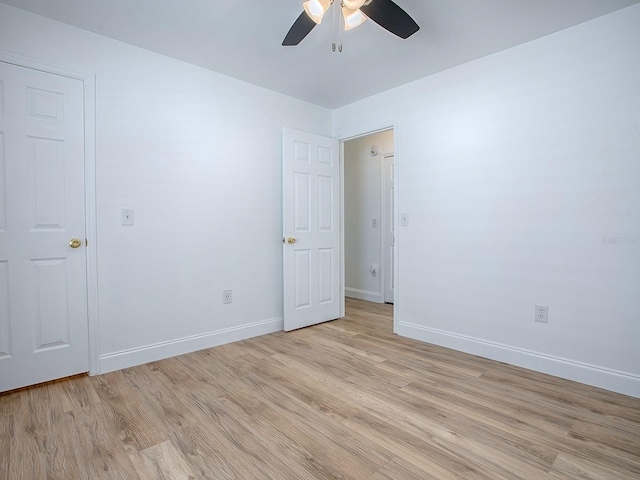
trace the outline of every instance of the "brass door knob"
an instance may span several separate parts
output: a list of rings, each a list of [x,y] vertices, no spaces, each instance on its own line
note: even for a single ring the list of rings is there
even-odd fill
[[[287,239],[287,243],[291,245],[291,244],[295,244],[297,240],[295,239],[297,238],[292,237],[288,237]]]
[[[73,239],[69,240],[69,246],[74,249],[79,247],[81,244],[81,240],[77,238],[71,238]]]

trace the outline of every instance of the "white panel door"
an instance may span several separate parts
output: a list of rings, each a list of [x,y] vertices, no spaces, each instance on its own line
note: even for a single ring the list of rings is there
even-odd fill
[[[0,62],[0,392],[88,371],[88,338],[85,239],[83,85],[81,81]],[[81,240],[76,248],[69,246],[72,238]]]
[[[284,329],[288,331],[339,318],[341,310],[340,269],[341,262],[340,241],[340,227],[339,156],[338,141],[333,139],[285,128],[283,134],[283,193]]]
[[[384,235],[384,286],[385,284],[384,299],[384,303],[394,303],[394,285],[395,281],[394,274],[394,257],[395,243],[394,218],[395,180],[394,159],[394,155],[385,155],[383,167],[384,183],[384,226],[385,230]]]

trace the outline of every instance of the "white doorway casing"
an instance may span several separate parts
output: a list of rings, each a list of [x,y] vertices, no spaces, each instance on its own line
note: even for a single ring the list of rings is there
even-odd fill
[[[395,171],[394,154],[383,154],[381,159],[382,163],[383,210],[382,235],[383,257],[382,281],[385,303],[394,303],[394,289],[395,285],[394,272],[395,229],[394,217],[395,192]]]
[[[393,221],[395,236],[393,255],[394,302],[393,307],[393,332],[397,333],[398,325],[400,321],[400,312],[399,308],[401,300],[400,293],[400,280],[399,265],[400,251],[399,208],[400,185],[399,178],[400,169],[399,134],[399,121],[395,119],[377,123],[334,131],[334,138],[340,140],[341,186],[341,209],[342,235],[342,251],[345,252],[345,187],[345,142],[389,130],[393,131],[394,178],[393,205]],[[346,291],[346,271],[345,259],[343,254],[342,265],[342,298],[344,299]],[[383,192],[382,179],[379,175],[378,189]],[[383,299],[384,286],[380,294]],[[384,234],[381,229],[380,238]],[[379,226],[384,229],[384,224]],[[381,163],[382,159],[376,161]]]
[[[345,290],[346,296],[376,303],[385,303],[384,293],[385,267],[383,246],[385,228],[383,176],[383,152],[393,152],[393,129],[361,136],[344,142],[344,171],[345,193],[344,201],[345,239]]]

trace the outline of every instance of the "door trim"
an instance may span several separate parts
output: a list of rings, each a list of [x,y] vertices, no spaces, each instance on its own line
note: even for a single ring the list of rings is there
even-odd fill
[[[89,375],[96,375],[100,373],[99,352],[99,325],[97,263],[96,197],[95,179],[96,163],[96,133],[95,118],[96,114],[95,89],[96,80],[94,73],[64,66],[17,54],[0,49],[0,61],[10,64],[78,80],[83,83],[84,125],[85,199],[85,235],[87,240],[86,259],[88,341],[89,357]]]
[[[344,217],[344,142],[360,137],[365,136],[392,129],[394,133],[395,188],[394,193],[394,227],[396,239],[394,253],[394,274],[395,284],[393,314],[393,333],[398,333],[398,326],[400,322],[400,304],[401,300],[400,291],[400,242],[401,232],[399,227],[400,211],[399,195],[400,191],[400,177],[399,120],[396,118],[368,125],[352,127],[340,132],[334,132],[333,137],[340,141],[340,205],[341,227],[341,276],[342,316],[345,316],[345,267],[344,244],[345,240]]]
[[[386,232],[387,228],[386,215],[386,193],[385,164],[387,159],[396,156],[394,152],[380,153],[381,193],[381,211],[380,215],[381,221],[380,244],[382,253],[380,262],[381,290],[382,303],[386,303],[387,276],[388,276],[386,261]],[[395,204],[395,184],[394,182],[394,206]],[[395,241],[394,243],[394,258],[395,256]],[[394,141],[395,139],[395,131],[394,133]],[[394,220],[396,217],[394,212]],[[394,237],[396,232],[394,230]],[[395,302],[395,295],[394,297],[394,304]]]

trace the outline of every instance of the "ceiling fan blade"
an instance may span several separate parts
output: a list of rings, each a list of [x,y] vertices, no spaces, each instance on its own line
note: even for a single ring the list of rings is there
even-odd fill
[[[311,31],[317,24],[303,11],[302,13],[294,23],[285,37],[282,43],[283,46],[294,46],[299,44]]]
[[[373,0],[370,4],[361,6],[360,9],[369,18],[390,32],[401,38],[405,39],[417,32],[420,28],[414,20],[400,7],[391,0]]]

